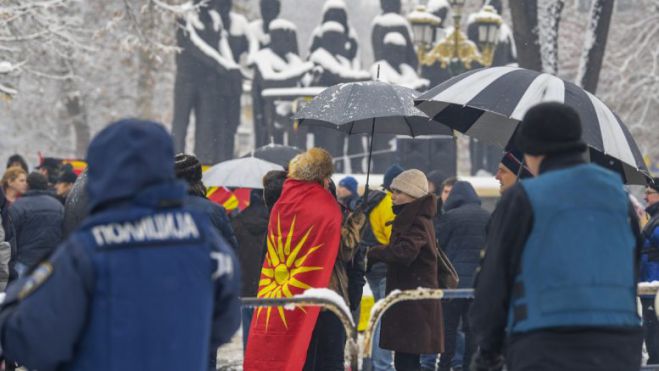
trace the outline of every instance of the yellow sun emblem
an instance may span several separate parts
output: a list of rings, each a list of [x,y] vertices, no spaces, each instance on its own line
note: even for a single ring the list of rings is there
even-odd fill
[[[267,263],[262,270],[257,298],[271,298],[292,297],[295,291],[305,290],[312,287],[301,281],[299,276],[306,272],[321,270],[324,268],[316,266],[303,266],[308,257],[323,245],[311,246],[304,255],[298,258],[299,253],[305,245],[313,227],[308,229],[291,251],[292,239],[295,232],[295,218],[294,216],[287,236],[282,235],[280,216],[277,215],[277,233],[270,232],[267,239],[267,250],[266,259]],[[283,307],[276,307],[283,324],[287,329],[287,323]],[[268,328],[272,307],[266,307],[266,332]],[[257,321],[264,308],[260,306],[257,310]]]

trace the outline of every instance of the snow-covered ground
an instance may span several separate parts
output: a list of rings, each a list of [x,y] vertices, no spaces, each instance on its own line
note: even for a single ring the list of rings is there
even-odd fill
[[[217,358],[217,366],[218,370],[231,371],[242,370],[243,356],[242,333],[242,329],[239,329],[234,336],[231,341],[218,349]]]

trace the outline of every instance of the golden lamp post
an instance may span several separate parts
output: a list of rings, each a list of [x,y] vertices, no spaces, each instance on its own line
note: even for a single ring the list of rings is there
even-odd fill
[[[441,20],[436,16],[428,12],[425,6],[417,6],[415,10],[407,16],[412,28],[420,66],[431,66],[438,62],[438,68],[449,69],[450,73],[454,76],[472,68],[491,65],[499,35],[499,30],[502,20],[493,7],[488,5],[484,6],[474,19],[478,28],[478,46],[467,37],[461,30],[461,24],[465,0],[449,0],[453,16],[454,25],[453,30],[435,45],[434,44]]]

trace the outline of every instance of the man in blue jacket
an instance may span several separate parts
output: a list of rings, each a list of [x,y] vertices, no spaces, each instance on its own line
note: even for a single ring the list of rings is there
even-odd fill
[[[32,274],[10,286],[0,312],[0,339],[5,358],[41,371],[58,370],[147,370],[203,370],[214,364],[215,349],[229,340],[240,324],[239,271],[232,250],[210,224],[207,216],[183,207],[185,186],[174,179],[173,145],[169,135],[161,125],[146,121],[125,120],[110,125],[98,134],[89,147],[87,161],[89,166],[87,189],[90,201],[91,214],[54,253],[49,260],[38,266]]]
[[[659,178],[654,178],[652,183],[648,184],[645,191],[645,200],[647,203],[646,211],[649,215],[650,219],[643,230],[644,243],[641,258],[640,280],[646,282],[659,281]],[[643,310],[643,322],[646,345],[649,357],[647,364],[655,364],[659,363],[659,325],[655,311],[654,298],[641,298]]]
[[[15,259],[15,268],[20,277],[24,275],[52,253],[62,240],[62,227],[64,208],[56,197],[55,193],[48,189],[48,179],[39,172],[33,172],[27,176],[28,191],[9,208],[10,217],[15,229],[17,246],[17,255]]]
[[[475,286],[475,297],[470,313],[470,323],[480,349],[471,365],[472,370],[500,370],[503,365],[504,343],[506,347],[505,360],[509,371],[581,370],[637,370],[641,362],[642,333],[636,303],[636,266],[641,240],[637,219],[623,186],[620,176],[594,164],[586,164],[582,156],[585,150],[579,116],[572,108],[560,103],[542,103],[527,111],[516,136],[516,141],[534,178],[518,182],[505,192],[492,217],[486,242],[486,253]]]

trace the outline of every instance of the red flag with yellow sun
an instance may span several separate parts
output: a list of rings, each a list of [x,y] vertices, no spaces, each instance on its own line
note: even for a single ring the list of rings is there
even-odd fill
[[[297,295],[309,288],[324,288],[328,286],[339,248],[342,216],[336,201],[331,194],[318,183],[287,179],[280,198],[271,211],[268,229],[266,258],[262,268],[258,294],[258,298],[282,298]],[[308,346],[319,312],[319,307],[297,307],[293,310],[287,310],[282,307],[256,307],[252,318],[244,364],[244,370],[301,370],[305,362]]]

